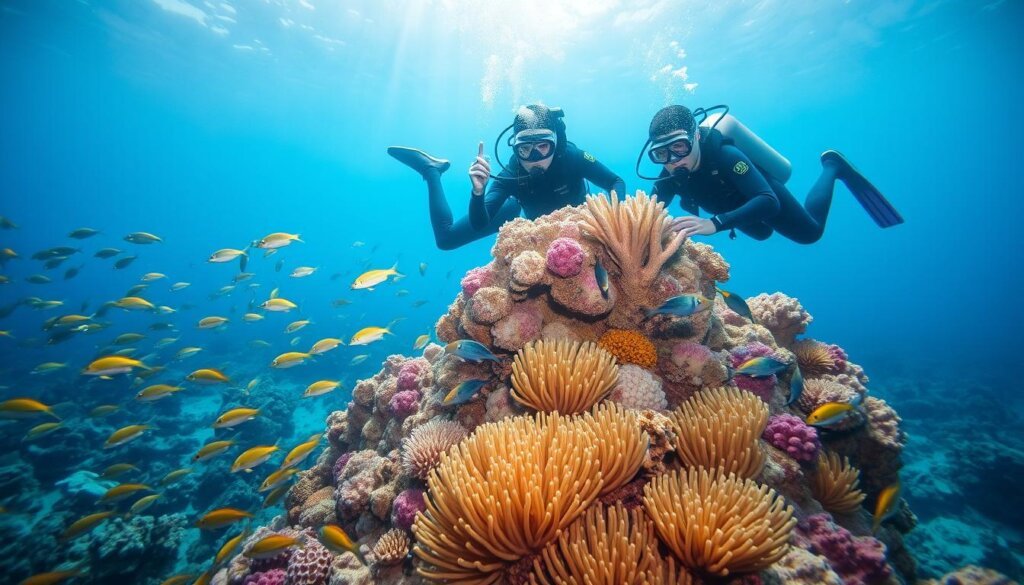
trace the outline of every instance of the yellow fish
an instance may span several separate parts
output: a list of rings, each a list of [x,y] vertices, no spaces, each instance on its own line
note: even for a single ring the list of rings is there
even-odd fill
[[[67,579],[75,577],[81,574],[81,569],[71,569],[73,570],[56,571],[38,574],[32,576],[22,581],[19,585],[53,585]]]
[[[337,348],[344,343],[342,340],[335,338],[325,338],[316,342],[309,351],[310,354],[318,355]]]
[[[111,479],[132,470],[139,470],[136,466],[126,463],[119,463],[108,466],[100,475],[100,479]]]
[[[350,288],[354,290],[360,290],[362,289],[373,290],[373,287],[386,281],[389,277],[394,276],[396,279],[405,276],[397,272],[397,263],[390,268],[386,269],[378,269],[370,270],[358,276],[352,284]]]
[[[357,556],[361,562],[365,563],[357,545],[340,526],[333,524],[326,524],[319,530],[320,542],[328,549],[336,553],[351,552]]]
[[[150,302],[140,297],[134,296],[126,296],[112,303],[117,307],[126,310],[142,310],[155,311],[156,307]]]
[[[231,468],[232,473],[243,471],[249,472],[255,467],[268,460],[279,448],[275,445],[265,445],[250,448],[237,457]]]
[[[279,534],[271,534],[252,544],[244,555],[252,559],[265,559],[274,557],[288,549],[294,546],[303,547],[305,543],[299,538],[292,537]]]
[[[298,320],[289,324],[285,329],[285,333],[293,333],[303,328],[312,322],[309,320]]]
[[[243,316],[243,320],[247,322],[255,322],[264,319],[263,315],[255,313],[245,313]]]
[[[308,359],[312,357],[311,354],[300,352],[286,352],[276,357],[270,365],[271,367],[281,369],[293,367],[302,364]]]
[[[413,345],[413,349],[418,350],[423,349],[430,340],[431,336],[428,334],[422,334],[416,338]]]
[[[898,480],[892,484],[884,488],[879,494],[877,499],[873,516],[873,520],[872,533],[876,533],[882,522],[896,514],[899,510],[901,498],[901,485]]]
[[[218,551],[213,561],[214,567],[219,565],[230,557],[248,534],[248,530],[244,530],[234,537],[226,541]]]
[[[370,326],[360,330],[353,335],[349,343],[350,346],[366,345],[381,340],[387,334],[393,334],[389,328],[383,327]]]
[[[217,418],[213,424],[213,428],[227,428],[236,426],[254,418],[259,415],[260,411],[256,409],[242,407],[232,409],[227,411]]]
[[[220,508],[207,513],[196,522],[196,526],[201,529],[214,529],[223,527],[244,519],[253,517],[253,514],[234,508]]]
[[[315,450],[319,443],[322,435],[318,434],[313,436],[305,442],[300,444],[291,450],[285,457],[280,467],[282,469],[293,467],[297,466]]]
[[[280,486],[269,493],[262,504],[261,508],[267,508],[274,505],[287,493],[290,488],[286,483],[285,485]]]
[[[137,400],[145,402],[152,402],[167,397],[183,388],[179,386],[173,386],[165,384],[157,384],[146,387],[135,396]]]
[[[273,312],[287,312],[298,307],[295,303],[283,298],[278,297],[276,298],[271,298],[260,305],[261,308]]]
[[[195,462],[207,460],[226,451],[236,443],[232,440],[221,440],[209,443],[205,445],[193,456],[192,460]]]
[[[116,511],[102,511],[85,516],[75,521],[61,534],[60,539],[64,541],[71,539],[93,528],[110,517],[115,515]]]
[[[192,356],[203,350],[199,347],[186,347],[179,350],[176,355],[176,359],[181,360]]]
[[[56,325],[61,326],[70,326],[79,324],[85,321],[90,321],[92,317],[76,314],[60,316],[56,321]]]
[[[140,279],[144,282],[150,282],[161,279],[168,278],[165,274],[157,272],[151,272],[143,275]]]
[[[129,510],[129,514],[137,515],[149,508],[155,501],[161,497],[161,494],[151,494],[153,495],[148,495],[141,498],[132,504]]]
[[[339,381],[326,380],[322,380],[313,383],[308,386],[304,392],[303,397],[305,398],[319,396],[330,392],[336,389],[339,385]]]
[[[175,282],[170,288],[171,291],[179,291],[191,285],[191,283],[187,282]]]
[[[221,383],[226,383],[230,381],[228,377],[217,369],[209,368],[195,370],[186,377],[186,380],[206,385]]]
[[[151,233],[143,232],[133,232],[124,237],[124,240],[138,244],[150,244],[164,241],[161,238]]]
[[[36,366],[30,373],[38,375],[41,374],[48,374],[57,371],[66,367],[67,363],[49,362],[45,362]]]
[[[168,473],[162,478],[161,483],[162,486],[168,485],[192,473],[192,468],[181,468]]]
[[[141,340],[145,338],[144,334],[134,333],[126,333],[118,336],[113,340],[113,344],[118,345],[122,345],[134,343]]]
[[[286,482],[299,471],[293,468],[281,468],[271,473],[264,481],[258,490],[260,492],[268,491],[280,486]]]
[[[96,418],[108,415],[118,411],[120,407],[116,405],[101,405],[92,409],[89,414],[90,417]]]
[[[148,425],[129,425],[113,432],[108,438],[104,445],[104,449],[121,445],[130,441],[142,435],[145,431],[154,428]]]
[[[856,414],[860,396],[859,396],[849,403],[841,402],[829,402],[821,405],[808,415],[805,422],[809,425],[824,428],[829,428],[839,425]]]
[[[210,316],[202,319],[198,322],[198,328],[203,329],[209,329],[218,327],[223,325],[228,322],[228,319],[223,317],[217,316]]]
[[[0,417],[5,418],[28,418],[43,413],[48,414],[58,420],[62,420],[52,411],[52,407],[33,399],[27,398],[16,398],[0,402]]]
[[[126,484],[120,484],[106,491],[99,501],[102,502],[110,502],[120,500],[140,491],[153,491],[152,488],[144,484],[128,483]]]
[[[29,430],[23,440],[29,441],[53,432],[63,427],[63,422],[47,422],[35,426]]]
[[[150,369],[141,362],[141,361],[123,356],[116,355],[112,355],[95,359],[81,372],[85,375],[100,376],[108,376],[116,374],[131,372],[133,368],[137,368]]]
[[[280,232],[275,232],[268,235],[254,243],[255,247],[263,249],[275,249],[290,245],[293,242],[303,242],[300,238],[300,234],[291,234]]]
[[[222,263],[229,262],[241,256],[246,256],[246,252],[242,250],[227,248],[215,251],[209,258],[207,262],[216,263]]]

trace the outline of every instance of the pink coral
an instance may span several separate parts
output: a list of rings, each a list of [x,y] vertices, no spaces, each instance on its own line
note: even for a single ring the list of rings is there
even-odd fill
[[[427,367],[422,360],[411,360],[404,363],[399,370],[397,378],[397,388],[402,391],[415,390],[419,389],[422,376]]]
[[[553,273],[564,278],[576,276],[581,271],[585,257],[584,249],[576,240],[565,237],[561,237],[554,240],[548,248],[546,256],[547,268]]]
[[[797,544],[816,554],[826,557],[834,571],[840,576],[846,585],[874,585],[886,582],[892,572],[886,561],[886,546],[871,536],[854,537],[849,531],[833,522],[829,513],[811,515],[797,524]]]
[[[826,344],[827,351],[833,360],[835,373],[839,373],[844,371],[847,365],[848,359],[848,354],[840,346],[833,344]]]
[[[514,285],[513,289],[524,290],[540,283],[545,275],[545,259],[538,252],[531,250],[527,250],[517,255],[512,261],[510,265],[510,274]]]
[[[399,391],[393,395],[389,403],[389,411],[397,418],[404,418],[417,412],[420,398],[420,393],[415,390]]]
[[[488,285],[493,279],[493,274],[489,266],[477,267],[469,270],[460,282],[463,294],[467,299],[471,297],[481,288]]]
[[[667,408],[667,403],[661,380],[645,369],[636,365],[628,364],[619,367],[619,375],[617,383],[610,394],[609,399],[629,409],[640,410],[663,410]]]
[[[809,426],[799,417],[789,414],[780,414],[771,417],[761,437],[775,447],[787,453],[791,457],[799,461],[814,461],[821,447],[821,444],[815,429]]]
[[[508,316],[493,325],[491,330],[494,338],[494,345],[509,351],[517,351],[528,343],[540,337],[542,322],[542,315],[533,307],[524,303],[516,305]]]
[[[404,530],[410,530],[415,519],[417,513],[426,509],[426,504],[424,496],[424,491],[416,488],[409,488],[398,494],[393,503],[391,518],[392,522],[395,526]]]
[[[330,575],[333,556],[325,547],[321,545],[314,535],[310,534],[304,546],[294,551],[288,564],[287,573],[287,585],[327,585]]]
[[[259,572],[253,573],[245,577],[242,585],[284,585],[286,578],[286,572],[282,569],[271,569],[264,572]]]

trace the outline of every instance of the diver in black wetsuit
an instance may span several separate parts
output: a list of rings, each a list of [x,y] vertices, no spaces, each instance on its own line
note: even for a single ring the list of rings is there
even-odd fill
[[[842,180],[879,226],[884,228],[902,223],[903,219],[895,209],[840,153],[830,150],[821,155],[822,171],[802,206],[783,184],[789,173],[788,162],[739,123],[735,123],[753,139],[747,141],[747,148],[756,152],[746,153],[715,127],[699,125],[692,112],[684,106],[674,105],[662,109],[654,116],[649,129],[649,158],[664,168],[656,180],[653,193],[668,206],[674,196],[680,195],[680,206],[692,215],[673,219],[673,227],[689,236],[713,234],[727,230],[734,239],[736,229],[758,240],[766,240],[774,231],[800,244],[814,243],[822,236],[831,204],[836,179]],[[769,166],[785,169],[774,174],[785,174],[781,180],[764,169]],[[699,208],[714,214],[708,219],[698,217]],[[698,110],[698,115],[706,115],[708,110]],[[751,161],[759,157],[761,166]]]
[[[587,193],[586,180],[592,181],[603,189],[624,193],[625,185],[621,179],[592,156],[567,141],[562,110],[539,105],[521,107],[513,123],[501,133],[495,143],[495,154],[497,158],[497,144],[507,131],[514,130],[507,144],[514,149],[515,159],[496,176],[490,174],[490,161],[484,156],[482,142],[469,172],[473,187],[468,217],[454,222],[440,180],[440,175],[450,167],[449,161],[433,157],[420,150],[404,147],[389,147],[389,154],[420,173],[428,185],[431,220],[437,245],[442,249],[453,249],[496,232],[501,225],[524,212],[531,219],[569,205],[577,205],[583,202]],[[487,189],[490,178],[496,179]]]

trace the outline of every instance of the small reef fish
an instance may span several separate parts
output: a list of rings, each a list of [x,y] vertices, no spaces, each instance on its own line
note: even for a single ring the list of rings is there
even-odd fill
[[[298,320],[288,324],[285,329],[285,333],[293,333],[303,328],[311,323],[311,321],[307,319],[303,320]]]
[[[116,405],[101,405],[94,408],[89,412],[89,416],[93,418],[103,417],[116,412],[121,408]]]
[[[312,437],[307,441],[293,448],[285,457],[281,464],[280,468],[283,469],[297,466],[315,450],[319,443],[321,435],[317,434]]]
[[[317,269],[316,267],[301,266],[296,268],[295,268],[289,276],[293,278],[299,278],[306,277],[313,274]]]
[[[143,275],[140,279],[144,282],[151,282],[156,280],[168,278],[165,274],[157,272],[151,272]]]
[[[115,515],[116,511],[102,511],[85,516],[75,521],[62,532],[59,540],[66,541],[72,539],[94,528],[104,521]]]
[[[112,355],[99,358],[90,363],[82,372],[83,375],[102,376],[107,376],[124,373],[129,373],[135,368],[150,369],[139,360],[119,355]]]
[[[341,307],[349,305],[353,302],[347,299],[339,298],[332,301],[332,306],[337,307]]]
[[[209,443],[203,446],[192,458],[193,462],[205,461],[227,451],[230,447],[234,445],[236,441],[230,440],[222,440]]]
[[[195,370],[186,377],[186,380],[206,385],[221,383],[226,383],[230,381],[226,375],[217,369],[209,368]]]
[[[259,488],[258,492],[270,491],[282,485],[298,472],[298,470],[294,468],[281,468],[271,473],[264,481]]]
[[[97,251],[93,256],[102,259],[107,259],[117,255],[123,251],[115,248],[104,248]]]
[[[151,494],[143,497],[136,501],[130,506],[129,515],[137,515],[144,511],[154,504],[161,496],[161,494]]]
[[[116,337],[113,341],[113,345],[125,345],[135,343],[145,338],[145,335],[137,333],[125,333]]]
[[[273,312],[287,312],[299,307],[296,304],[284,298],[274,297],[259,305],[263,309]]]
[[[257,313],[245,313],[243,316],[243,320],[247,322],[254,322],[259,321],[264,319],[264,316]]]
[[[344,343],[341,339],[333,338],[325,338],[316,342],[309,351],[310,354],[317,355],[322,354],[328,351],[335,349]]]
[[[281,369],[290,368],[305,363],[308,359],[312,357],[310,353],[296,352],[286,352],[274,358],[270,365],[271,367]]]
[[[166,474],[161,480],[160,485],[165,486],[175,482],[192,473],[192,468],[182,468],[180,469],[174,470]]]
[[[302,539],[278,534],[271,534],[252,544],[247,551],[242,554],[247,557],[253,559],[265,559],[274,557],[293,547],[301,547],[305,545]]]
[[[33,399],[27,398],[15,398],[0,402],[0,417],[5,418],[29,418],[36,415],[46,413],[60,421],[60,417],[53,412],[51,407],[43,403]]]
[[[214,529],[221,528],[242,520],[253,517],[253,514],[238,509],[225,507],[211,511],[204,515],[196,522],[196,526],[201,529]]]
[[[99,231],[88,227],[84,227],[73,230],[69,232],[68,237],[75,239],[85,239],[96,235],[100,233]]]
[[[390,323],[388,327],[378,327],[374,326],[366,327],[360,330],[353,335],[349,343],[350,346],[355,346],[366,345],[380,340],[387,334],[394,334],[390,329],[391,325]]]
[[[413,346],[413,350],[420,350],[424,348],[429,342],[431,338],[430,334],[422,334],[415,339]]]
[[[397,263],[390,268],[386,269],[376,269],[365,272],[357,277],[350,287],[353,290],[360,290],[364,289],[371,290],[376,286],[384,282],[390,277],[394,276],[395,279],[403,277],[401,273],[397,272]]]
[[[701,311],[710,310],[713,305],[713,301],[700,295],[690,294],[683,294],[668,299],[659,307],[655,309],[649,309],[645,311],[645,315],[649,318],[655,315],[663,314],[681,317],[689,316]]]
[[[126,310],[138,310],[155,311],[157,307],[147,300],[136,296],[126,296],[114,302],[114,306]]]
[[[466,361],[477,363],[486,360],[494,361],[498,364],[502,361],[496,356],[484,345],[474,340],[466,339],[462,339],[450,343],[445,346],[445,352],[458,357]]]
[[[470,379],[462,382],[453,388],[445,397],[442,402],[444,405],[459,405],[469,401],[489,380],[479,379]]]
[[[218,566],[232,555],[248,534],[248,530],[244,530],[234,537],[226,541],[218,551],[213,562],[214,566]]]
[[[69,268],[69,269],[65,271],[64,280],[68,280],[78,275],[78,274],[84,266],[83,264],[82,266]]]
[[[751,322],[755,322],[753,316],[749,307],[743,298],[735,294],[716,287],[716,291],[721,295],[728,308],[742,317],[749,319]]]
[[[251,420],[260,414],[259,409],[241,407],[228,410],[216,419],[212,426],[214,428],[227,428],[236,426],[245,422]]]
[[[305,398],[319,396],[330,392],[336,389],[339,385],[339,381],[325,380],[320,380],[309,385],[305,390],[303,396]]]
[[[192,356],[201,351],[203,348],[190,346],[180,349],[176,354],[176,359],[181,360]]]
[[[106,491],[99,501],[102,502],[111,502],[126,498],[140,491],[153,491],[151,487],[145,484],[132,483],[116,485]]]
[[[49,374],[64,368],[66,367],[67,363],[49,362],[45,362],[36,366],[31,372],[31,374],[38,375],[45,374]]]
[[[201,329],[210,329],[219,327],[228,322],[227,318],[219,316],[210,316],[201,319],[196,326]]]
[[[260,339],[250,340],[249,345],[252,347],[258,349],[265,349],[271,347],[270,343],[264,340]]]
[[[355,356],[350,360],[349,365],[354,366],[363,363],[370,356],[367,354],[362,354]]]
[[[81,575],[81,569],[73,569],[69,570],[65,570],[48,572],[34,575],[22,581],[19,585],[54,585],[62,581]]]
[[[192,285],[191,283],[185,282],[175,282],[170,288],[171,291],[179,291]]]
[[[609,289],[610,287],[608,273],[599,260],[596,260],[594,268],[594,272],[595,280],[603,298],[607,299],[609,295]]]
[[[127,235],[123,238],[126,241],[137,244],[151,244],[160,242],[164,242],[161,238],[153,234],[145,232],[134,232]]]
[[[252,469],[268,460],[279,448],[275,445],[264,445],[250,448],[238,456],[232,465],[230,471],[233,473],[240,471],[251,472]]]
[[[25,280],[30,283],[37,284],[46,284],[52,282],[50,278],[44,275],[38,274],[36,275],[32,275],[26,278]]]
[[[265,249],[275,249],[290,245],[293,242],[305,243],[300,238],[300,234],[291,234],[280,232],[274,232],[253,243],[254,247]]]
[[[30,441],[53,432],[62,428],[63,428],[63,422],[49,422],[45,423],[42,423],[31,428],[23,439],[25,441]]]
[[[790,381],[790,395],[785,405],[788,406],[799,400],[802,395],[804,388],[804,382],[799,365],[796,365],[795,370]]]
[[[897,481],[887,486],[879,493],[875,506],[873,515],[872,534],[876,533],[882,522],[898,513],[901,494],[901,483]]]
[[[268,508],[277,504],[290,489],[290,485],[286,484],[275,489],[268,494],[262,503],[261,508]]]
[[[837,426],[841,424],[858,413],[858,407],[862,398],[859,394],[852,401],[847,403],[833,402],[826,403],[820,406],[808,415],[805,422],[809,425],[826,429]]]
[[[207,261],[213,263],[224,263],[232,261],[241,256],[246,256],[246,252],[242,250],[226,248],[218,250],[211,254],[211,255]]]
[[[141,436],[144,432],[153,428],[151,425],[131,425],[121,428],[113,432],[106,441],[103,448],[106,449],[122,445]]]
[[[118,260],[114,264],[114,269],[124,269],[136,260],[138,256],[133,255],[124,257]]]
[[[327,524],[320,528],[319,533],[319,540],[325,547],[334,552],[340,554],[346,552],[351,552],[356,555],[360,562],[367,564],[361,553],[358,546],[340,526],[333,524]]]
[[[429,302],[426,300],[417,300],[412,303],[412,307],[414,308],[418,308],[423,306]]]
[[[424,276],[427,269],[427,263],[421,262],[419,265],[419,271],[422,277],[423,276]]]
[[[99,476],[102,479],[111,479],[133,470],[138,472],[139,468],[134,465],[126,463],[117,463],[108,466]]]
[[[750,358],[742,363],[733,373],[737,375],[744,375],[752,377],[765,377],[780,373],[788,368],[790,364],[765,356]]]

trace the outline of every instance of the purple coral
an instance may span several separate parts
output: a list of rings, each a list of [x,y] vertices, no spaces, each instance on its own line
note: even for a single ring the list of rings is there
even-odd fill
[[[461,285],[463,294],[466,298],[472,297],[480,288],[488,285],[492,279],[492,272],[488,266],[474,268],[468,271],[461,281]]]
[[[333,476],[335,479],[335,484],[337,485],[346,466],[352,456],[352,452],[347,452],[340,455],[334,464],[333,471]]]
[[[581,245],[576,240],[565,237],[561,237],[554,240],[549,247],[546,254],[547,268],[553,273],[564,278],[576,276],[581,271],[585,257],[585,253]]]
[[[420,398],[420,394],[416,389],[396,392],[389,401],[389,408],[392,414],[397,418],[404,418],[417,412]]]
[[[310,534],[304,546],[293,552],[287,568],[287,584],[292,585],[327,585],[329,580],[333,555]]]
[[[815,429],[809,426],[799,417],[789,414],[780,414],[771,417],[761,437],[775,447],[785,452],[794,459],[800,461],[814,461],[821,447],[821,444]]]
[[[892,572],[886,561],[886,546],[871,536],[855,537],[847,530],[835,524],[828,513],[812,515],[798,523],[798,544],[816,554],[826,557],[833,569],[847,585],[874,585],[886,582]]]
[[[425,510],[426,504],[423,490],[413,488],[405,490],[398,494],[394,501],[391,515],[392,523],[398,528],[405,530],[410,530],[413,523],[418,512]]]
[[[246,576],[242,585],[284,585],[286,578],[286,574],[285,570],[279,568],[277,569],[271,569],[264,572],[257,572]]]

